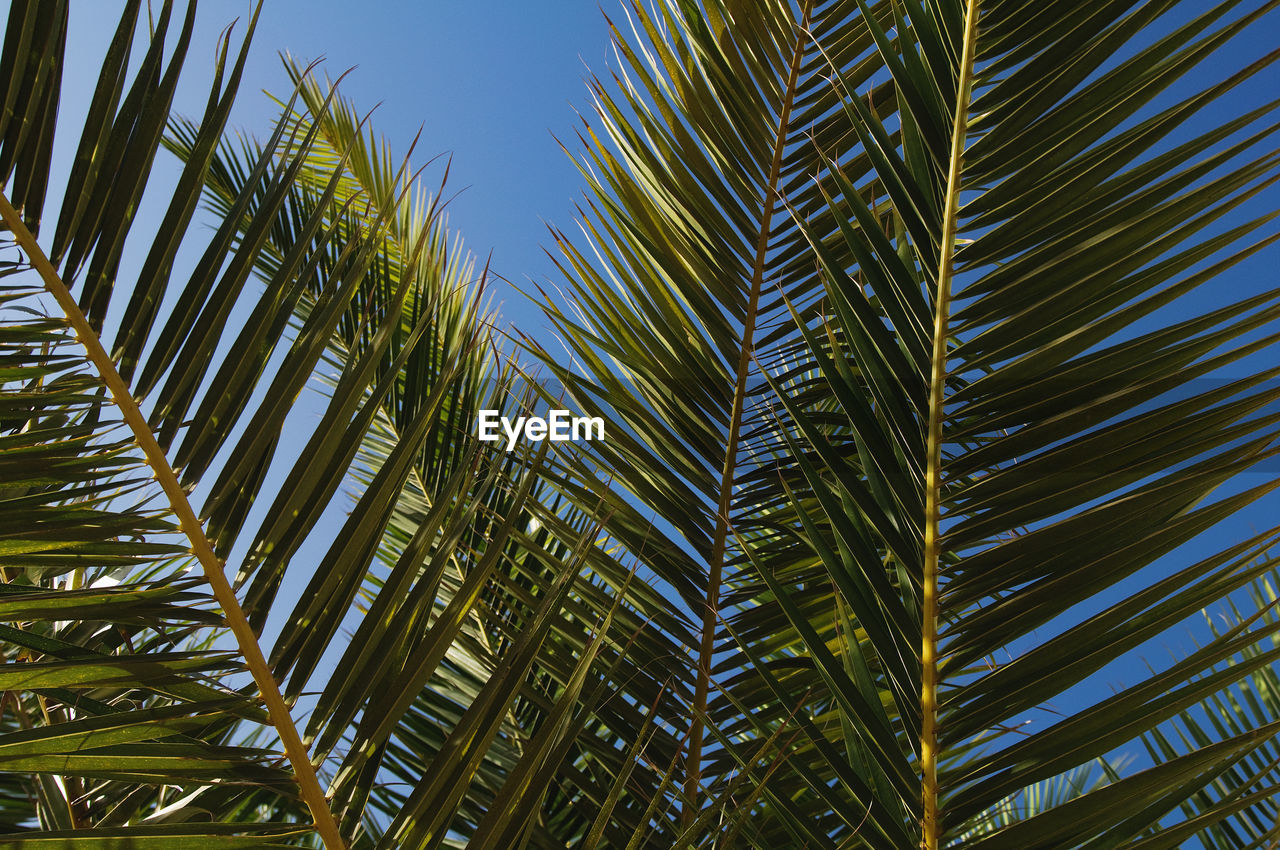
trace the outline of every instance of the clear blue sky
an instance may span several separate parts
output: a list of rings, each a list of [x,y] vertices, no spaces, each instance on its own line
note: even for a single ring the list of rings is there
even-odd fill
[[[586,112],[590,101],[584,81],[590,71],[606,76],[610,58],[608,24],[597,0],[525,3],[510,0],[354,2],[350,0],[266,0],[232,124],[261,135],[269,129],[274,109],[261,90],[287,96],[289,85],[277,53],[285,50],[301,60],[324,59],[323,69],[333,76],[353,67],[341,90],[363,110],[379,105],[371,126],[391,141],[393,152],[403,155],[421,126],[422,135],[412,159],[419,166],[438,154],[452,155],[450,186],[459,194],[448,208],[449,222],[482,261],[492,250],[494,270],[516,283],[549,278],[555,270],[541,248],[548,243],[545,221],[569,229],[584,181],[554,138],[559,137],[575,151],[576,108]],[[247,0],[205,0],[199,5],[198,25],[176,106],[195,118],[202,111],[212,68],[212,45],[220,29],[239,16],[241,34],[253,5]],[[106,43],[119,20],[121,3],[78,0],[71,10],[70,56],[83,56],[88,81],[94,79]],[[542,324],[540,314],[513,292],[504,296],[503,318],[531,331]],[[67,91],[62,114],[82,114],[91,91]],[[64,133],[60,146],[69,157],[75,143],[74,133]],[[433,168],[425,177],[435,183],[441,171]]]

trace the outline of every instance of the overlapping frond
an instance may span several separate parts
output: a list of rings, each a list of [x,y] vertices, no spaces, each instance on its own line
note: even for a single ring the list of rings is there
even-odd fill
[[[730,800],[723,778],[754,758],[752,739],[796,707],[761,693],[739,703],[723,695],[724,683],[746,662],[721,622],[735,604],[750,549],[784,547],[784,533],[767,515],[788,497],[775,481],[800,477],[794,460],[778,456],[773,400],[763,374],[791,368],[801,344],[791,313],[812,316],[820,311],[812,238],[841,265],[854,262],[843,241],[841,214],[827,203],[841,171],[863,181],[871,175],[872,159],[857,146],[841,90],[831,84],[833,60],[853,91],[871,88],[866,109],[894,110],[894,90],[873,79],[876,35],[864,22],[891,27],[894,4],[874,3],[864,20],[856,3],[658,5],[626,9],[630,32],[616,29],[618,67],[613,85],[594,84],[596,114],[583,122],[583,170],[591,186],[583,212],[584,242],[556,231],[571,305],[547,305],[568,349],[568,362],[549,351],[541,355],[578,407],[611,423],[610,440],[586,447],[603,477],[622,469],[607,525],[612,535],[678,596],[697,628],[691,649],[694,695],[674,726],[685,729],[688,750],[673,792],[686,829],[709,799]],[[579,503],[598,488],[568,478],[560,487]],[[923,316],[928,310],[917,285],[907,309]],[[742,753],[731,744],[745,733]],[[923,189],[936,201],[940,188]]]
[[[1263,847],[1274,841],[1276,772],[1280,765],[1280,742],[1274,737],[1262,740],[1247,756],[1218,774],[1180,805],[1183,822],[1175,830],[1157,831],[1137,847],[1174,847],[1194,835],[1206,848]],[[1174,722],[1147,734],[1143,739],[1153,760],[1169,760],[1221,738],[1242,737],[1268,725],[1280,712],[1280,684],[1275,663],[1271,660],[1278,640],[1274,637],[1249,646],[1207,675],[1238,665],[1241,670],[1226,677],[1235,680],[1231,687],[1217,689],[1195,706],[1180,712]],[[1247,620],[1275,624],[1276,616],[1276,574],[1273,570],[1252,580],[1239,606],[1233,599],[1204,612],[1210,633],[1216,638]]]
[[[166,847],[222,828],[172,826],[186,821],[250,821],[273,809],[301,825],[268,840],[314,842],[306,821],[312,817],[326,846],[435,846],[462,831],[486,835],[496,845],[554,811],[571,838],[594,822],[590,788],[604,798],[623,765],[616,749],[642,708],[669,697],[659,665],[673,651],[659,626],[665,606],[597,543],[598,527],[543,495],[536,457],[479,443],[472,427],[479,407],[514,408],[510,376],[498,373],[472,265],[405,163],[393,163],[344,102],[295,68],[296,91],[265,142],[246,144],[244,161],[227,155],[222,133],[241,63],[225,78],[219,63],[208,111],[199,122],[179,124],[169,147],[182,153],[183,171],[132,288],[119,281],[122,247],[169,117],[169,99],[194,18],[188,7],[178,52],[164,53],[173,4],[163,5],[137,77],[126,76],[140,4],[132,3],[112,44],[42,274],[76,294],[69,311],[88,317],[79,336],[102,341],[89,374],[109,372],[141,411],[129,425],[195,512],[182,526],[225,591],[217,603],[243,624],[235,636],[258,686],[280,694],[260,749],[226,750],[246,766],[206,764],[207,788],[140,796],[124,775],[111,777],[139,815],[93,810],[73,826],[108,847],[147,838],[138,818],[163,812]],[[10,14],[8,64],[32,69],[10,85],[17,93],[63,63],[57,33],[32,41],[22,28],[65,27],[65,5],[17,4]],[[326,785],[303,803],[287,769],[252,770],[274,736],[297,741],[294,765]],[[211,200],[218,224],[183,280],[174,271],[187,226],[202,194]],[[5,141],[17,188],[45,164],[44,149],[17,132]],[[175,643],[140,646],[183,672],[198,633],[170,634]],[[73,517],[93,515],[68,503],[63,524],[42,529],[51,551],[77,545]],[[219,714],[210,746],[256,736],[236,710]],[[104,554],[94,568],[131,586],[146,563],[114,563]],[[134,482],[168,534],[174,505],[143,482]],[[137,617],[205,610],[181,593],[156,613],[139,603]],[[154,555],[179,572],[191,565],[182,541]],[[389,773],[430,761],[403,791]],[[19,196],[32,229],[39,199],[25,187]],[[336,523],[334,506],[345,491],[355,503]],[[226,675],[228,656],[213,654],[210,674]],[[426,721],[445,736],[435,743],[415,729]],[[234,564],[236,598],[222,575],[224,560]],[[39,97],[15,122],[41,118]],[[654,672],[628,666],[633,659],[659,660]],[[212,609],[199,622],[214,630],[223,622]],[[133,734],[145,741],[149,719],[142,715]],[[109,416],[120,396],[95,402]],[[258,704],[249,682],[239,700]],[[489,815],[494,798],[512,804]]]
[[[245,734],[271,726],[259,702],[233,683],[252,683],[243,660],[213,642],[223,625],[216,603],[197,575],[189,575],[186,539],[148,486],[153,474],[111,405],[106,389],[64,319],[41,315],[40,290],[7,284],[0,296],[7,317],[0,327],[0,502],[3,506],[3,592],[0,597],[4,731],[0,736],[0,761],[11,785],[6,802],[10,831],[43,827],[37,843],[32,835],[6,839],[17,846],[60,846],[91,824],[120,828],[103,836],[101,846],[116,847],[186,834],[192,840],[238,835],[267,847],[303,831],[294,822],[306,814],[290,772],[279,765],[275,749],[245,745]],[[173,828],[183,817],[183,798],[193,792],[220,814],[219,823]]]
[[[535,820],[559,819],[537,841],[551,847],[584,833],[624,763],[617,752],[645,706],[673,700],[674,686],[664,683],[681,625],[663,598],[599,545],[582,546],[600,533],[583,512],[554,501],[544,480],[558,461],[475,441],[474,424],[481,407],[510,413],[533,404],[513,389],[526,380],[493,364],[492,343],[475,331],[485,323],[471,269],[436,215],[441,195],[424,196],[404,161],[395,161],[353,108],[287,62],[301,93],[297,110],[285,103],[284,123],[317,130],[291,197],[281,206],[257,264],[258,274],[270,280],[315,233],[297,224],[323,217],[319,231],[356,232],[381,219],[387,227],[345,319],[329,341],[335,356],[364,349],[390,369],[374,394],[349,397],[367,419],[358,443],[341,443],[350,454],[325,482],[321,496],[300,489],[319,509],[345,480],[363,496],[291,612],[270,654],[291,695],[317,693],[306,727],[317,754],[335,759],[333,799],[353,827],[364,816],[371,835],[387,829],[383,842],[439,842],[452,833],[501,847]],[[225,217],[249,186],[250,164],[262,154],[257,144],[243,139],[220,147],[209,184],[210,206]],[[278,546],[258,540],[242,573],[251,616],[266,619],[288,561]],[[355,318],[382,303],[393,304],[379,349],[369,325]],[[179,124],[169,145],[185,160],[193,154],[194,126]],[[326,443],[317,441],[301,454],[298,482],[311,475]],[[332,632],[353,603],[365,612],[346,640]],[[269,514],[289,517],[300,488],[286,486]],[[315,247],[328,252],[316,280],[340,261],[340,242]],[[332,405],[349,392],[343,377],[334,383]],[[365,816],[369,801],[385,818],[380,825]],[[294,626],[326,622],[330,634]],[[345,565],[360,540],[357,570]],[[306,315],[312,295],[302,294],[298,311]],[[338,657],[331,670],[321,664],[326,652]],[[652,749],[670,751],[660,734]],[[364,506],[384,511],[375,523]],[[533,652],[511,670],[519,652]],[[563,594],[546,595],[564,582]]]
[[[955,28],[952,55],[969,57],[958,92],[909,72],[925,45],[881,44],[886,69],[911,115],[875,117],[853,103],[863,145],[876,145],[893,126],[924,128],[910,103],[940,97],[955,110],[948,200],[933,213],[913,198],[937,169],[881,143],[877,173],[902,225],[889,238],[878,233],[854,182],[833,203],[848,213],[847,242],[860,255],[854,269],[822,258],[830,315],[807,330],[813,364],[840,401],[857,449],[851,458],[780,384],[795,450],[819,453],[794,504],[806,544],[817,549],[854,658],[824,660],[826,637],[807,624],[797,601],[789,618],[826,681],[885,697],[887,726],[862,732],[883,741],[864,763],[881,788],[903,767],[886,733],[908,749],[919,734],[924,846],[1029,847],[1115,846],[1165,823],[1177,806],[1276,733],[1273,717],[1255,729],[1217,736],[981,838],[959,838],[967,822],[1011,795],[1128,746],[1187,707],[1248,673],[1247,664],[1210,675],[1217,665],[1269,637],[1272,628],[1245,622],[1172,665],[1102,701],[1082,690],[1091,675],[1251,580],[1275,533],[1221,543],[1178,567],[1179,548],[1275,488],[1270,475],[1254,483],[1240,476],[1275,454],[1275,371],[1246,358],[1274,343],[1276,290],[1231,288],[1230,270],[1273,243],[1272,212],[1248,212],[1247,202],[1277,179],[1269,104],[1206,124],[1204,112],[1271,67],[1275,54],[1247,59],[1175,103],[1157,96],[1269,12],[1267,3],[1240,10],[1234,2],[1196,11],[1173,4],[1109,4],[1077,16],[1078,8],[978,2],[950,9],[972,37],[967,46]],[[904,576],[923,584],[923,698],[905,689],[900,664],[919,650],[873,583]],[[900,355],[920,326],[887,308],[911,280],[913,267],[931,298],[934,354],[925,368],[910,368]],[[1065,694],[1084,703],[1078,710],[1014,733],[1026,714]],[[922,406],[902,390],[933,381],[933,396]],[[924,450],[924,480],[909,473],[913,444]],[[1190,295],[1211,288],[1211,307],[1180,307]],[[912,560],[910,527],[926,541],[922,560]],[[904,514],[922,487],[927,511]],[[1223,367],[1244,365],[1245,377],[1223,381]]]
[[[764,8],[711,2],[634,7],[616,88],[597,87],[598,114],[584,134],[590,183],[584,246],[562,237],[575,310],[550,307],[573,358],[559,373],[580,404],[617,420],[626,433],[595,453],[604,469],[629,468],[635,530],[648,510],[671,539],[639,556],[683,598],[703,633],[692,654],[710,698],[692,701],[687,741],[698,750],[704,705],[716,720],[716,745],[682,771],[678,808],[704,813],[760,744],[787,728],[797,732],[750,800],[755,839],[771,846],[1114,846],[1168,822],[1181,803],[1275,733],[1272,718],[1255,730],[1210,736],[1195,750],[1144,769],[1133,762],[1106,783],[975,839],[972,825],[1013,796],[1120,750],[1248,671],[1208,672],[1271,636],[1269,626],[1248,622],[1105,701],[1087,694],[1088,678],[1252,580],[1275,533],[1206,545],[1206,532],[1275,488],[1273,477],[1243,478],[1276,453],[1275,370],[1256,356],[1275,342],[1276,290],[1230,286],[1232,270],[1273,245],[1275,213],[1253,199],[1274,196],[1273,104],[1242,100],[1249,83],[1274,76],[1272,53],[1238,59],[1223,73],[1204,63],[1268,20],[1273,4],[1023,4],[1008,2],[784,3]],[[1026,713],[1064,694],[1083,705],[1054,722],[1012,732]]]
[[[555,231],[569,299],[546,304],[568,357],[529,342],[550,382],[498,359],[476,270],[440,216],[442,202],[335,91],[290,62],[295,90],[265,142],[223,132],[246,52],[223,42],[205,115],[188,123],[168,115],[195,15],[164,2],[145,36],[131,1],[112,40],[52,226],[41,221],[51,185],[68,4],[13,2],[1,58],[0,168],[7,198],[0,362],[0,608],[6,653],[0,674],[0,820],[22,846],[87,846],[638,847],[1007,848],[1265,846],[1275,820],[1277,628],[1267,581],[1280,531],[1226,536],[1223,521],[1273,494],[1280,426],[1274,357],[1280,290],[1235,276],[1275,246],[1276,103],[1246,100],[1280,52],[1236,56],[1240,38],[1274,22],[1278,2],[871,0],[662,1],[623,7],[614,80],[593,82],[594,112],[580,129],[587,192],[580,239]],[[517,413],[553,403],[608,421],[605,441],[504,451],[473,433],[481,407]],[[1198,645],[1100,697],[1097,679],[1208,609],[1231,613],[1198,632]],[[184,162],[141,249],[140,202],[162,143]],[[218,225],[191,254],[188,228],[202,196]]]

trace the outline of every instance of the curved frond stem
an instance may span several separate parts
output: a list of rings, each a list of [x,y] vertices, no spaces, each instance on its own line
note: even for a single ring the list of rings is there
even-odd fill
[[[719,600],[723,579],[727,543],[730,527],[729,514],[745,405],[748,373],[751,363],[773,215],[781,204],[780,180],[784,153],[804,50],[804,40],[809,37],[810,0],[805,0],[783,93],[769,174],[766,182],[748,300],[743,326],[741,350],[737,368],[719,495],[702,626],[687,761],[685,792],[690,805],[689,818],[696,817],[695,807],[700,783],[704,735],[704,719],[708,701],[712,660],[715,653],[715,634],[719,619]]]
[[[225,576],[222,561],[218,558],[176,475],[132,394],[76,301],[35,238],[4,193],[0,191],[0,216],[64,313],[81,344],[106,385],[154,473],[186,535],[241,652],[293,768],[301,796],[313,816],[315,828],[328,850],[346,848],[311,760],[245,614]]]
[[[964,43],[953,123],[940,251],[931,359],[931,373],[926,453],[925,516],[922,588],[921,770],[922,776],[922,847],[926,850],[938,850],[941,831],[938,803],[937,759],[938,603],[938,568],[940,551],[941,471],[949,317],[958,222],[961,175],[967,132],[971,90],[974,71],[979,0],[968,0],[966,5]]]

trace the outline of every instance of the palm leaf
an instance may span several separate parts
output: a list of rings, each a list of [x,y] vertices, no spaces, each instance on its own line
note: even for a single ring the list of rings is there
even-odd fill
[[[1198,80],[1182,102],[1159,98],[1202,61],[1264,24],[1273,4],[1116,3],[1095,7],[991,2],[781,3],[758,8],[712,1],[633,8],[617,87],[596,86],[597,111],[583,135],[590,192],[579,244],[558,233],[574,305],[547,305],[574,359],[570,368],[541,353],[583,409],[603,411],[621,435],[589,450],[632,494],[610,517],[615,536],[679,594],[701,631],[692,662],[700,680],[681,734],[692,755],[677,773],[685,825],[695,822],[757,742],[791,722],[805,733],[780,769],[789,796],[758,796],[747,814],[766,845],[1108,847],[1145,835],[1276,734],[1273,715],[1254,730],[1220,730],[1182,751],[973,838],[973,823],[1006,800],[1140,741],[1186,708],[1276,661],[1266,653],[1223,671],[1219,664],[1271,637],[1271,627],[1246,620],[1175,664],[1101,702],[1095,697],[1042,730],[1012,730],[1024,713],[1066,692],[1077,698],[1086,679],[1251,580],[1275,532],[1221,542],[1189,560],[1180,548],[1275,489],[1240,478],[1275,455],[1274,370],[1253,356],[1275,342],[1276,291],[1229,295],[1232,269],[1272,245],[1274,212],[1248,208],[1277,178],[1270,105],[1241,105],[1242,86],[1273,68],[1274,52]],[[1232,812],[1227,804],[1196,814],[1195,832]],[[724,740],[704,749],[704,708]],[[639,535],[648,514],[671,540]],[[1212,307],[1184,306],[1216,282]],[[594,489],[584,482],[563,487],[570,498]],[[1247,370],[1239,380],[1219,380],[1225,367]],[[689,843],[715,845],[711,829]],[[1225,105],[1233,120],[1207,117]]]
[[[1274,2],[1037,4],[976,0],[740,4],[713,0],[628,7],[615,82],[594,81],[595,115],[583,124],[584,240],[555,232],[572,300],[547,306],[570,354],[566,363],[529,339],[551,381],[497,361],[473,267],[439,216],[444,186],[430,195],[349,103],[290,63],[296,89],[264,143],[223,135],[245,53],[223,43],[205,116],[189,123],[168,114],[194,21],[165,2],[146,37],[135,38],[140,3],[128,3],[104,62],[46,252],[39,245],[64,62],[67,4],[12,3],[4,44],[0,152],[7,238],[20,252],[5,265],[0,451],[5,705],[0,715],[3,821],[18,846],[227,846],[726,847],[965,847],[1260,846],[1272,811],[1278,719],[1266,693],[1278,663],[1268,599],[1210,629],[1196,648],[1103,699],[1086,689],[1093,678],[1271,571],[1276,532],[1223,537],[1223,522],[1275,489],[1241,478],[1276,455],[1275,290],[1231,294],[1222,281],[1274,243],[1273,210],[1255,210],[1278,178],[1270,104],[1244,104],[1245,83],[1271,72],[1274,52],[1196,80],[1189,73],[1268,22]],[[503,452],[471,435],[476,410],[559,405],[562,390],[581,413],[605,416],[610,436],[569,450]],[[184,160],[132,286],[115,293],[153,159],[162,143]],[[217,222],[189,273],[175,270],[201,197]],[[1020,728],[1020,718],[1063,698],[1053,723]],[[1115,759],[1145,742],[1145,759]]]
[[[69,734],[56,751],[26,752],[27,732],[15,732],[13,769],[101,783],[104,803],[52,827],[94,828],[108,844],[215,836],[198,821],[252,821],[266,812],[312,825],[327,846],[387,841],[403,831],[426,843],[445,840],[460,810],[479,821],[472,781],[497,731],[518,747],[587,688],[598,702],[626,680],[627,636],[639,633],[653,657],[672,654],[667,641],[629,605],[618,608],[629,574],[595,546],[590,528],[571,514],[529,500],[540,486],[535,462],[480,444],[468,428],[477,406],[507,406],[508,378],[486,385],[492,358],[469,264],[404,166],[391,166],[330,89],[302,80],[266,143],[256,147],[188,279],[170,286],[176,253],[200,197],[222,178],[216,159],[232,91],[219,64],[207,115],[176,131],[186,164],[129,298],[112,298],[125,236],[168,117],[168,97],[190,34],[191,10],[184,19],[182,48],[163,63],[173,5],[163,7],[136,78],[122,80],[139,7],[125,9],[46,261],[34,238],[36,197],[21,196],[30,226],[6,206],[6,221],[26,256],[13,271],[38,270],[89,352],[65,366],[87,382],[62,404],[89,424],[64,417],[51,424],[69,479],[48,473],[53,512],[41,521],[35,498],[16,506],[12,568],[46,583],[11,601],[27,617],[68,618],[82,642],[98,633],[94,618],[106,611],[139,636],[162,630],[134,650],[158,664],[229,624],[258,691],[186,693],[152,665],[120,666],[108,681],[121,702],[146,686],[145,711],[165,711],[172,698],[189,701],[189,724],[157,726],[142,714],[81,756]],[[432,783],[441,773],[415,777],[410,817],[382,817],[365,805],[383,779],[383,758],[391,743],[427,757],[413,724],[421,715],[439,723],[437,692],[461,699],[464,709],[449,738],[470,740],[447,788]],[[601,763],[617,771],[616,736],[590,714],[571,715],[580,730],[541,759],[558,772]],[[6,389],[20,443],[32,422],[23,387],[36,381],[48,341],[34,338]],[[78,558],[121,586],[92,592],[55,584],[58,571],[23,563]],[[60,40],[10,40],[13,67],[61,68]],[[216,606],[173,579],[191,565],[175,517],[215,591]],[[17,186],[45,161],[26,136],[6,142]],[[9,26],[65,26],[66,7],[19,5]],[[425,688],[438,670],[463,670],[486,681],[477,693]],[[322,416],[299,430],[292,415],[311,386],[322,388]],[[335,494],[345,486],[357,500],[345,522],[325,528]],[[294,771],[256,766],[282,738]],[[96,516],[134,493],[150,513]],[[214,652],[197,669],[211,680],[226,675],[227,656]],[[138,447],[163,486],[163,497],[136,474]],[[332,666],[343,652],[358,658],[373,647],[382,665]],[[87,521],[103,539],[134,541],[119,553],[76,530]],[[22,332],[62,332],[63,323],[25,317]],[[60,658],[49,645],[24,649],[42,664]],[[313,576],[308,587],[281,594],[299,569]],[[267,506],[256,501],[278,477],[285,481]],[[584,831],[591,818],[581,810],[564,828]],[[115,478],[94,465],[122,463],[133,458]],[[224,559],[238,561],[234,586],[224,575]],[[170,786],[209,784],[174,797]],[[231,843],[268,842],[248,831]],[[233,746],[246,737],[264,742],[255,749]],[[189,827],[152,829],[155,819]],[[228,710],[231,695],[247,707]]]

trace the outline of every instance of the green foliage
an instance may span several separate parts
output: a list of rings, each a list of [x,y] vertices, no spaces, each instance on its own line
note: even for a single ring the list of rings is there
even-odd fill
[[[6,225],[0,306],[0,843],[17,847],[883,848],[1265,847],[1275,833],[1280,721],[1273,529],[1235,540],[1214,531],[1277,484],[1241,478],[1277,454],[1280,291],[1232,292],[1234,267],[1273,246],[1275,211],[1251,212],[1280,176],[1272,104],[1245,104],[1242,84],[1270,75],[1278,52],[1209,70],[1241,34],[1274,24],[1273,3],[1122,2],[669,0],[625,8],[616,85],[594,81],[595,114],[581,128],[584,237],[554,233],[570,301],[545,306],[570,356],[554,357],[535,340],[504,354],[485,305],[486,280],[440,217],[444,176],[434,193],[331,85],[289,61],[294,85],[265,141],[226,132],[256,12],[243,42],[221,41],[206,112],[197,120],[169,115],[195,12],[166,1],[146,31],[139,0],[126,3],[86,116],[57,115],[70,3],[12,2],[0,64],[0,160]],[[607,440],[504,450],[475,437],[477,411],[536,409],[563,394],[578,412],[607,419]],[[1089,685],[1207,610],[1214,615],[1196,647],[1103,698]],[[144,189],[167,192],[154,233],[133,226]],[[49,174],[56,132],[80,137],[68,174]],[[173,186],[149,185],[161,146],[183,163]],[[52,226],[42,223],[49,187],[66,187]],[[189,227],[202,199],[214,227],[202,236]],[[1049,724],[1020,722],[1052,701],[1060,712]],[[556,385],[530,378],[532,360]]]

